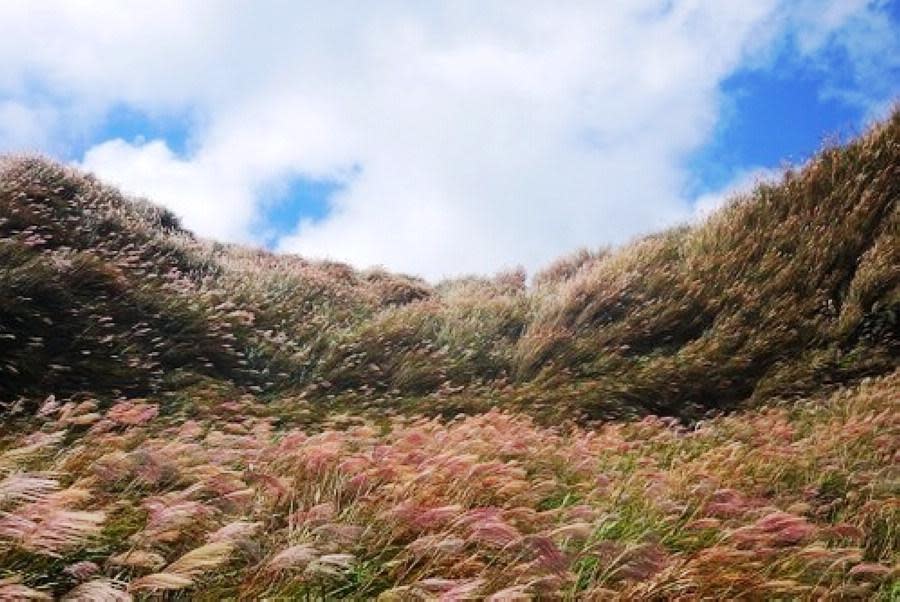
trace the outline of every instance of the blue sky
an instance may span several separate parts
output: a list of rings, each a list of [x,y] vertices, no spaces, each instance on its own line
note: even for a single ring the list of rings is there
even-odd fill
[[[297,176],[284,183],[280,190],[264,195],[265,210],[261,214],[259,223],[254,225],[267,248],[272,248],[276,246],[279,239],[292,233],[300,221],[316,222],[325,218],[329,211],[329,200],[343,187],[339,181],[323,179],[319,180]]]
[[[807,160],[826,143],[848,140],[860,134],[871,121],[884,116],[884,109],[849,101],[828,92],[836,85],[852,86],[853,64],[844,49],[831,47],[813,64],[795,60],[797,49],[788,42],[774,61],[761,67],[751,65],[736,71],[721,82],[722,115],[711,139],[690,157],[688,165],[695,179],[693,193],[706,193],[721,188],[741,172],[758,167],[775,168],[785,165],[799,165]],[[886,65],[879,90],[873,90],[875,99],[897,98],[900,89],[900,69],[895,61],[894,65]],[[884,7],[900,37],[900,2]]]
[[[75,160],[80,159],[87,150],[95,145],[107,140],[120,138],[129,142],[140,143],[147,140],[162,139],[173,152],[182,157],[188,156],[190,152],[190,141],[191,131],[197,126],[189,110],[182,113],[168,113],[152,115],[123,103],[111,107],[102,118],[97,128],[91,130],[70,149],[70,157]]]
[[[443,7],[398,2],[378,11],[321,3],[262,2],[252,7],[203,2],[135,3],[126,15],[114,4],[79,5],[36,2],[24,7],[0,6],[0,151],[38,151],[95,172],[123,189],[167,205],[200,235],[422,274],[433,279],[459,273],[490,272],[520,264],[532,270],[575,248],[618,244],[646,232],[691,220],[762,177],[771,177],[782,163],[801,164],[829,138],[849,139],[885,112],[900,93],[900,2],[853,0],[667,3],[640,0],[630,6],[527,3],[516,8],[462,2]]]
[[[822,146],[824,140],[833,137],[845,140],[859,132],[866,116],[864,111],[835,99],[822,97],[819,78],[801,69],[791,69],[789,76],[780,70],[743,70],[723,81],[722,92],[725,98],[722,118],[710,140],[691,157],[690,168],[697,180],[697,191],[708,192],[725,186],[738,172],[753,167],[777,167],[785,163],[795,165],[805,161]]]

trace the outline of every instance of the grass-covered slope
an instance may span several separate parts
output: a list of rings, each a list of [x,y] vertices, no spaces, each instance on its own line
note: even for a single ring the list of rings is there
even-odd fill
[[[64,396],[84,390],[105,396],[173,391],[200,376],[224,379],[252,391],[295,393],[356,408],[409,405],[450,414],[457,410],[512,403],[545,416],[611,417],[651,412],[694,418],[708,410],[734,408],[747,400],[810,393],[825,385],[888,372],[897,364],[900,296],[900,116],[900,112],[848,145],[824,150],[808,164],[732,202],[701,225],[673,229],[613,251],[575,254],[538,274],[530,287],[517,272],[429,285],[417,279],[377,271],[359,272],[340,264],[309,261],[195,239],[169,212],[142,201],[132,201],[88,176],[38,158],[5,158],[0,172],[0,403],[51,392]]]
[[[599,406],[606,398],[664,413],[685,413],[691,406],[729,408],[750,397],[757,399],[812,390],[824,384],[888,370],[897,362],[900,301],[900,112],[892,119],[846,147],[826,149],[803,168],[790,171],[776,184],[759,186],[751,195],[735,199],[701,226],[671,230],[584,264],[535,306],[535,315],[517,348],[520,376],[567,367],[586,383],[581,394]]]
[[[269,374],[281,366],[292,369],[291,380],[303,380],[302,360],[296,356],[313,332],[324,341],[328,334],[390,302],[423,295],[419,282],[375,273],[364,277],[341,265],[308,263],[298,258],[279,258],[260,251],[230,247],[199,240],[180,228],[175,216],[146,202],[129,200],[93,178],[44,160],[7,158],[0,167],[0,399],[9,403],[19,395],[52,391],[63,395],[84,390],[106,394],[150,392],[177,388],[183,378],[198,375],[216,376],[250,387],[269,387],[287,375]]]
[[[732,203],[703,223],[651,236],[619,249],[576,253],[528,280],[518,272],[438,283],[200,240],[181,228],[173,215],[144,201],[128,199],[94,178],[40,158],[5,158],[0,166],[0,600],[263,599],[680,599],[896,599],[900,594],[900,444],[898,315],[900,299],[900,111],[845,147],[827,149],[806,165]]]

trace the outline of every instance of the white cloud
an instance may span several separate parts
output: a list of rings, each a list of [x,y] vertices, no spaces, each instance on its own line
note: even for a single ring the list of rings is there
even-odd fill
[[[51,107],[43,106],[32,106],[13,100],[0,101],[0,138],[8,149],[14,149],[27,152],[40,150],[46,148],[50,145],[51,132],[58,123],[58,115]]]
[[[598,246],[692,217],[692,202],[681,194],[685,187],[684,156],[707,140],[719,116],[718,84],[747,60],[760,57],[790,30],[801,36],[810,54],[857,19],[869,19],[870,7],[834,1],[821,10],[770,0],[754,2],[643,2],[554,3],[305,3],[148,3],[125,11],[116,3],[5,3],[0,9],[0,93],[15,98],[63,98],[67,112],[91,123],[118,102],[155,114],[188,109],[199,116],[188,157],[178,156],[162,142],[107,141],[87,151],[80,164],[127,189],[166,204],[202,235],[250,241],[261,209],[261,192],[296,175],[344,181],[326,220],[299,224],[295,233],[280,240],[279,249],[414,272],[432,277],[522,264],[531,269],[579,245]],[[48,128],[44,135],[25,121],[1,146],[15,147],[19,139],[47,145],[65,135]],[[4,118],[0,109],[0,137],[18,120]],[[860,58],[878,52],[855,42]]]
[[[211,237],[228,240],[249,241],[246,225],[254,219],[254,191],[243,175],[231,172],[229,165],[217,164],[213,159],[199,158],[188,160],[180,159],[161,140],[131,144],[118,138],[93,147],[86,153],[82,164],[85,168],[102,174],[107,182],[119,186],[127,193],[146,197],[171,209],[183,219],[186,224]]]
[[[793,29],[798,48],[803,58],[818,66],[823,75],[823,96],[837,98],[864,111],[866,121],[884,117],[888,107],[900,90],[900,38],[896,25],[886,10],[877,10],[887,6],[890,0],[845,0],[841,2],[822,3],[818,0],[801,0],[790,5],[788,16],[796,24]],[[826,76],[833,67],[824,57],[845,56],[848,69],[835,81]]]

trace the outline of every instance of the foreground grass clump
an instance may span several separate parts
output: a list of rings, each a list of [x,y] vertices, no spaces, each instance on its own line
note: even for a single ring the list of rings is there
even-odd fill
[[[194,388],[190,404],[146,400],[43,402],[37,415],[7,426],[0,450],[0,597],[128,600],[159,595],[205,598],[377,598],[387,600],[559,597],[573,599],[796,598],[891,599],[897,595],[900,564],[900,498],[897,491],[900,421],[896,408],[899,372],[833,394],[710,420],[690,429],[656,416],[587,430],[579,426],[541,427],[524,415],[496,411],[444,421],[412,417],[375,421],[344,415],[300,428],[296,399],[261,402],[223,387]]]

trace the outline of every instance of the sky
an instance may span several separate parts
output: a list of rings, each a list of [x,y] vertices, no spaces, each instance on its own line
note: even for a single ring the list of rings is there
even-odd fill
[[[531,272],[574,249],[616,245],[669,226],[701,219],[730,196],[807,159],[827,141],[847,140],[887,114],[900,93],[900,0],[708,0],[553,2],[430,1],[365,3],[344,1],[129,1],[0,2],[0,153],[37,152],[94,173],[128,193],[166,205],[200,236],[416,274],[430,279],[524,267]]]

